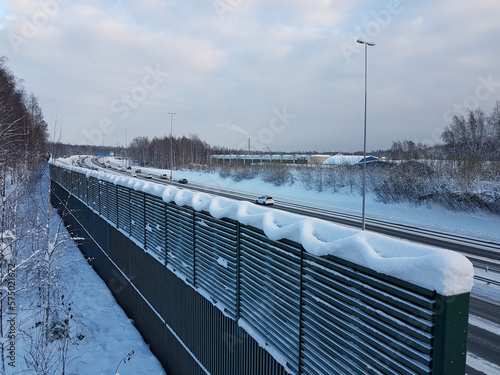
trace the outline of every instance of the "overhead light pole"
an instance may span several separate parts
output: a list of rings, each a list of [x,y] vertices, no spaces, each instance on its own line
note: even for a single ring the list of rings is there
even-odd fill
[[[173,164],[173,131],[172,133],[173,125],[173,115],[176,113],[171,112],[167,112],[170,116],[170,123],[171,127],[170,136],[171,140],[170,154],[170,181],[172,185],[173,178],[172,174]]]
[[[125,161],[128,167],[128,160],[127,143],[127,134],[128,128],[124,128],[123,130],[125,130]]]
[[[362,206],[362,230],[365,231],[365,214],[366,192],[366,148],[367,128],[366,124],[367,114],[367,46],[375,46],[375,43],[371,42],[367,42],[359,38],[356,42],[364,45],[364,55],[365,59],[364,66],[364,138],[363,157],[364,155],[363,164],[363,183]]]

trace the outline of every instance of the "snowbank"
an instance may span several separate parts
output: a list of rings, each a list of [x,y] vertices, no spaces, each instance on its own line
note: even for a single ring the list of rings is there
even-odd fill
[[[179,205],[188,205],[199,211],[206,211],[216,218],[229,218],[260,229],[272,240],[288,239],[301,244],[307,252],[318,256],[333,255],[369,268],[375,271],[401,279],[447,296],[470,292],[473,285],[473,266],[467,258],[455,252],[418,244],[352,228],[321,220],[302,216],[260,206],[244,201],[239,201],[178,188],[135,179],[131,177],[119,176],[66,165],[60,165],[67,169],[74,170],[111,183],[125,186],[160,197],[166,202],[174,202]]]
[[[355,165],[359,163],[363,158],[362,156],[356,155],[349,155],[337,154],[335,155],[330,157],[323,162],[323,164],[328,165],[332,164],[337,165]]]

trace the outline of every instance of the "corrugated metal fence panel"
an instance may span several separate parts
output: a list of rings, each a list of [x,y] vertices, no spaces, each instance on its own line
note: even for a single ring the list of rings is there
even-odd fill
[[[136,190],[130,190],[130,233],[133,238],[140,244],[144,245],[145,230],[145,212],[144,193],[135,191]]]
[[[67,180],[66,176],[69,172],[68,170],[61,168],[57,168],[55,169],[59,172],[55,175],[57,175],[57,180],[62,186],[66,187],[67,185]]]
[[[117,214],[118,210],[117,193],[117,186],[111,183],[107,183],[108,201],[107,200],[108,210],[108,214],[107,219],[111,221],[116,227],[117,223]]]
[[[99,182],[100,181],[95,178],[91,177],[88,180],[88,204],[95,212],[99,213]]]
[[[213,219],[208,213],[196,212],[195,215],[195,286],[204,290],[220,308],[233,319],[237,319],[237,287],[238,277],[237,273],[238,251],[238,224],[234,221]]]
[[[398,283],[385,282],[381,276],[375,277],[369,272],[366,273],[330,259],[315,257],[305,253],[303,266],[302,359],[301,373],[306,374],[363,373],[398,374],[430,374],[432,345],[433,313],[434,301],[431,293],[422,289],[405,289]]]
[[[163,264],[165,262],[166,228],[166,206],[162,199],[158,197],[147,194],[145,196],[145,239],[146,241],[145,250],[160,262]]]
[[[178,206],[172,203],[167,203],[167,264],[172,271],[185,279],[188,284],[194,285],[194,219],[193,210],[183,207]]]
[[[77,193],[77,187],[78,187],[77,183],[77,179],[79,174],[77,173],[76,172],[74,177],[73,175],[70,181],[68,186],[70,191],[72,195],[76,195]]]
[[[301,249],[272,241],[263,234],[254,229],[241,225],[240,254],[240,317],[246,323],[266,342],[260,345],[267,345],[287,359],[288,366],[294,373],[298,373],[299,363],[300,304],[301,264]]]
[[[77,173],[75,177],[76,182],[76,186],[75,195],[82,200],[86,202],[87,198],[86,196],[87,194],[87,179],[83,174]]]
[[[110,184],[105,181],[99,181],[100,207],[99,211],[102,216],[106,218],[110,217],[109,216],[109,206],[108,204],[109,198],[108,185]]]
[[[117,214],[118,228],[120,229],[129,235],[131,230],[130,223],[131,220],[130,215],[130,211],[131,207],[130,202],[130,194],[131,190],[125,187],[117,185],[117,201],[118,209]]]

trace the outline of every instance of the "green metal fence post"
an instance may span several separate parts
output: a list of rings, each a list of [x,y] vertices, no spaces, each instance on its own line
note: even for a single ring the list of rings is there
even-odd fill
[[[463,294],[447,297],[448,296],[437,295],[436,300],[436,309],[433,358],[432,367],[432,374],[438,375],[445,374],[454,375],[461,374],[465,374],[466,360],[467,348],[466,350],[468,323],[468,316],[470,297],[470,293]]]
[[[298,346],[298,372],[301,373],[302,367],[302,340],[303,318],[303,312],[304,308],[303,303],[303,287],[305,275],[304,274],[304,253],[305,249],[301,246],[300,257],[300,283],[299,306],[299,323]]]
[[[164,242],[163,240],[165,250],[164,253],[164,266],[166,267],[168,264],[167,260],[168,248],[167,243],[168,245],[168,239],[169,233],[168,235],[167,221],[168,221],[167,217],[168,211],[168,207],[166,202],[164,202],[163,205],[163,213],[164,211],[163,224],[165,229],[164,238]]]
[[[238,220],[236,223],[236,231],[237,235],[236,240],[236,279],[237,277],[236,284],[236,320],[240,320],[240,267],[241,259],[240,255],[241,249],[241,238],[240,223]]]
[[[143,233],[143,239],[144,249],[147,249],[147,237],[146,233],[147,229],[147,224],[146,205],[146,194],[144,193],[142,193],[142,197],[143,213],[143,222],[144,226]]]

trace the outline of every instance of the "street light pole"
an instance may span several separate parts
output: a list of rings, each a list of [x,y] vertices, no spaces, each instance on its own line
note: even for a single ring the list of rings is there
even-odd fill
[[[128,160],[127,143],[127,134],[128,128],[124,128],[125,132],[125,158],[127,166],[128,166]]]
[[[366,124],[367,112],[367,47],[376,45],[372,42],[366,42],[358,38],[357,43],[364,44],[364,57],[365,55],[364,70],[364,138],[363,157],[364,155],[363,164],[363,179],[362,214],[362,230],[365,231],[365,214],[366,192],[366,148],[367,128]]]
[[[170,155],[170,168],[171,172],[170,175],[170,179],[171,185],[173,180],[172,174],[173,164],[173,133],[172,131],[173,127],[172,122],[173,124],[173,115],[176,113],[170,112],[166,112],[170,115],[171,123],[171,129],[170,136],[171,140]]]

